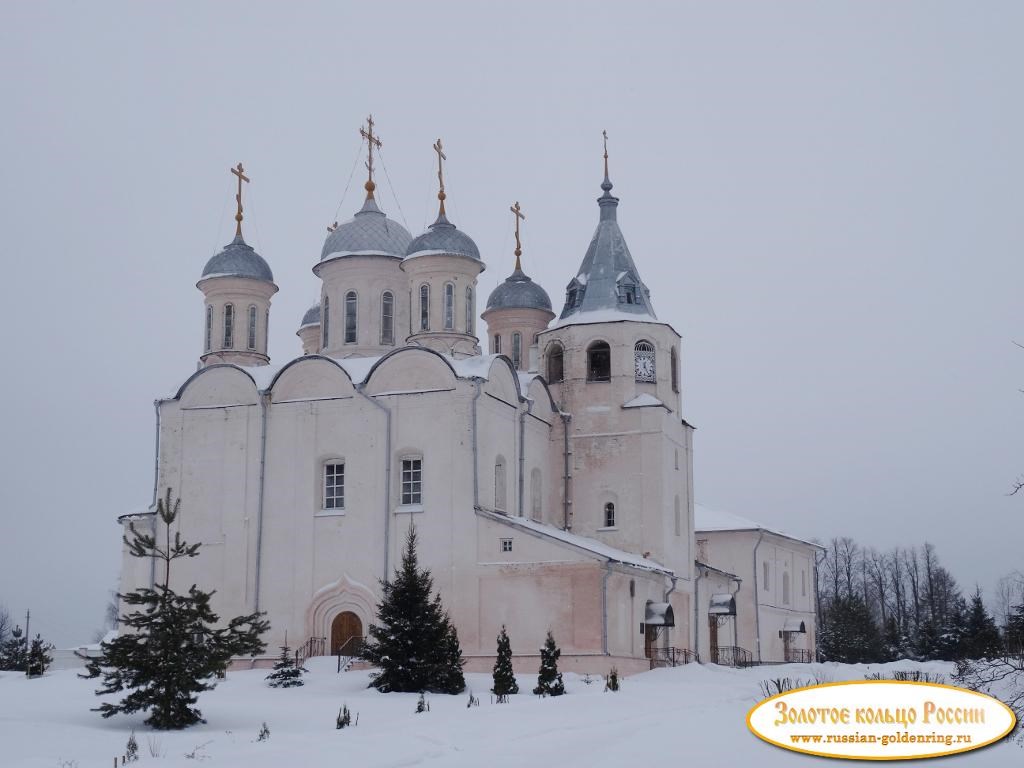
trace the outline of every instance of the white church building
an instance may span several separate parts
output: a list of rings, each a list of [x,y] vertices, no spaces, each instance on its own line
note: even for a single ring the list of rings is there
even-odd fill
[[[267,340],[271,301],[277,289],[270,266],[242,237],[242,166],[238,165],[239,204],[235,239],[207,262],[197,286],[203,295],[204,332],[198,368],[171,397],[156,402],[157,459],[153,501],[169,487],[182,504],[177,525],[186,541],[203,543],[198,557],[176,563],[171,586],[216,589],[213,607],[223,618],[263,610],[270,620],[269,648],[288,642],[321,653],[350,654],[375,620],[381,580],[393,576],[410,525],[416,525],[420,556],[457,627],[468,670],[490,670],[501,625],[509,629],[517,671],[534,671],[547,630],[554,632],[565,671],[634,673],[666,659],[691,660],[700,643],[708,651],[710,625],[734,615],[740,577],[712,562],[717,577],[695,565],[692,428],[682,417],[679,332],[659,318],[621,230],[606,157],[597,225],[580,265],[569,277],[563,308],[556,317],[548,294],[521,269],[517,216],[515,271],[489,295],[480,314],[477,279],[486,266],[474,241],[447,218],[442,173],[437,220],[416,238],[380,209],[374,195],[373,149],[380,144],[369,123],[366,200],[350,221],[332,227],[312,271],[321,281],[320,296],[298,327],[302,355],[271,365]],[[120,591],[152,584],[151,564],[124,551]],[[144,529],[156,522],[152,508],[118,519]]]

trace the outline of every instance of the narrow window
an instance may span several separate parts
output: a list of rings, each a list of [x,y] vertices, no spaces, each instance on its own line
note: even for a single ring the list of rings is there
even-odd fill
[[[674,467],[677,471],[680,468],[679,463],[679,450],[675,448],[674,455]]]
[[[615,507],[614,503],[609,502],[604,505],[604,527],[608,528],[615,527],[616,523],[615,511]]]
[[[493,354],[501,354],[501,338],[499,334],[495,334],[493,338]]]
[[[506,553],[512,552],[512,538],[503,538],[500,540],[501,544],[501,552]]]
[[[560,343],[556,343],[552,345],[548,354],[548,379],[549,383],[553,383],[562,382],[564,378],[564,350]]]
[[[422,457],[404,457],[402,461],[401,486],[401,503],[405,505],[422,504]]]
[[[381,301],[381,345],[394,345],[394,297],[392,293],[387,291],[383,293]]]
[[[467,334],[474,335],[475,331],[474,316],[473,290],[471,286],[466,286],[466,308],[465,329]]]
[[[542,477],[540,469],[534,468],[531,473],[531,518],[539,522],[542,517]]]
[[[587,351],[587,360],[588,364],[587,373],[587,381],[602,382],[610,381],[610,348],[607,342],[601,341],[597,341],[590,345]]]
[[[635,346],[635,380],[638,382],[656,382],[655,356],[655,351],[654,347],[650,342],[644,341],[640,341]]]
[[[675,532],[676,536],[682,536],[682,526],[681,507],[680,498],[677,494],[674,501],[674,510]]]
[[[444,329],[449,330],[454,329],[454,285],[451,283],[446,283],[444,287]]]
[[[250,305],[249,307],[247,348],[251,350],[256,350],[257,326],[257,307],[254,305]]]
[[[506,508],[506,469],[504,459],[500,457],[496,460],[494,474],[494,492],[495,498],[494,503],[495,509],[505,512]]]
[[[344,509],[344,462],[331,461],[324,465],[323,509]]]
[[[269,344],[269,308],[265,312],[265,340],[264,351],[266,354]]]
[[[329,298],[325,296],[323,300],[321,324],[322,322],[322,348],[325,349],[329,347],[330,309]]]
[[[345,343],[356,343],[357,335],[357,294],[353,291],[349,291],[345,297]]]
[[[671,352],[671,358],[670,362],[671,366],[671,378],[672,390],[677,393],[680,391],[679,386],[678,354],[675,346],[673,345]]]
[[[516,370],[520,370],[522,357],[521,351],[522,341],[521,333],[515,331],[512,335],[512,362],[513,366]]]
[[[790,604],[790,576],[788,572],[784,572],[782,579],[782,598],[784,606]]]
[[[423,331],[429,330],[429,284],[421,284],[419,291],[420,315],[420,330]]]
[[[762,585],[763,591],[767,592],[770,591],[769,584],[769,565],[767,561],[764,561],[762,565],[763,565],[763,583]]]
[[[806,586],[807,588],[806,575],[806,571],[801,570],[801,596],[807,596]]]
[[[233,304],[226,304],[224,308],[224,322],[223,349],[229,349],[233,348]]]
[[[212,306],[207,305],[206,309],[205,330],[205,351],[210,352],[212,348],[212,320],[213,310]]]

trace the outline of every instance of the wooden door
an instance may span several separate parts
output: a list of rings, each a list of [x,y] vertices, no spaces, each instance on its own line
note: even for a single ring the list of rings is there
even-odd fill
[[[652,658],[652,650],[654,647],[658,632],[657,627],[647,624],[645,627],[645,658]]]
[[[791,658],[792,642],[794,633],[783,630],[782,635],[784,647],[784,661],[789,662]]]
[[[716,615],[709,615],[709,660],[713,663],[718,663],[718,621]]]
[[[361,620],[354,613],[345,611],[339,614],[333,619],[331,627],[331,655],[337,655],[349,640],[354,637],[361,637],[363,633]]]

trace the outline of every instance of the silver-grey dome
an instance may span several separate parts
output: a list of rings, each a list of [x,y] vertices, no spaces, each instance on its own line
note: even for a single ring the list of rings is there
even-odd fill
[[[552,306],[549,296],[541,286],[534,283],[521,269],[517,269],[505,281],[496,287],[489,297],[486,306],[486,310],[513,308],[541,309],[550,312]]]
[[[241,235],[237,234],[233,241],[212,257],[205,266],[202,273],[202,278],[226,276],[231,277],[240,277],[273,282],[272,271],[267,263],[252,247],[245,243]]]
[[[426,251],[434,251],[466,256],[480,261],[480,255],[477,245],[468,235],[458,230],[444,215],[440,214],[435,222],[429,227],[428,231],[416,237],[409,245],[405,254],[409,256]]]
[[[319,325],[321,322],[321,305],[319,302],[307,310],[302,319],[300,327],[304,327],[310,325]]]
[[[396,222],[388,218],[377,206],[374,198],[368,197],[360,211],[356,213],[353,219],[338,226],[327,238],[322,250],[321,261],[328,259],[334,254],[345,255],[356,253],[376,254],[400,257],[404,256],[412,237],[406,229]]]

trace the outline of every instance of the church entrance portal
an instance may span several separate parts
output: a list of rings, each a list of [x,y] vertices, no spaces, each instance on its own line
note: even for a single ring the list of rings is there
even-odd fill
[[[362,623],[357,615],[348,611],[336,615],[331,624],[331,655],[337,655],[342,652],[350,653],[358,641],[352,638],[362,638],[363,632]]]

